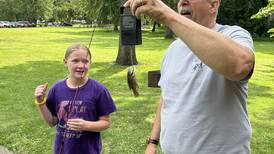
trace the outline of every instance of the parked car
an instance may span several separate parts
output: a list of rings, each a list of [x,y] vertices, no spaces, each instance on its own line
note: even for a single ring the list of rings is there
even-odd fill
[[[27,25],[22,21],[17,21],[16,23],[17,27],[27,27]]]
[[[6,28],[7,28],[11,27],[10,23],[7,21],[0,21],[4,26]]]
[[[10,22],[9,23],[10,27],[15,28],[19,26],[15,23],[17,22],[12,21]]]
[[[18,27],[33,27],[33,25],[28,21],[17,21],[16,23]]]
[[[74,26],[72,24],[68,22],[65,22],[60,25],[62,26]]]
[[[1,20],[0,23],[0,28],[4,28],[4,24]]]

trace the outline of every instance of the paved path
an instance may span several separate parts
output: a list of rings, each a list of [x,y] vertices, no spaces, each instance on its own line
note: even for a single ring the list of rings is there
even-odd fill
[[[0,154],[14,154],[14,153],[9,151],[4,147],[0,145]]]

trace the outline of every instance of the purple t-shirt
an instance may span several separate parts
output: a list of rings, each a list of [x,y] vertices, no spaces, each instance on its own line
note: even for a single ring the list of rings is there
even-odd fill
[[[116,107],[110,94],[106,88],[100,83],[89,78],[87,82],[84,86],[80,87],[75,101],[73,101],[77,89],[72,89],[67,86],[66,80],[62,80],[56,83],[49,91],[47,99],[46,104],[52,114],[58,118],[58,123],[56,127],[56,133],[54,149],[54,154],[59,154],[62,148],[62,154],[100,154],[102,148],[101,137],[100,132],[80,131],[66,130],[65,125],[68,119],[73,118],[80,118],[89,121],[96,121],[100,119],[98,117],[108,115],[116,110]]]

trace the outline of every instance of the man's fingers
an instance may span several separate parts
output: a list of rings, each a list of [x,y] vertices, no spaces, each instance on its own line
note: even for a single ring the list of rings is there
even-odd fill
[[[134,15],[136,16],[139,17],[141,13],[139,10],[137,14],[139,15],[138,16],[136,14],[137,9],[138,9],[144,5],[146,4],[146,0],[129,0],[122,6],[129,8],[130,8],[132,15]]]
[[[122,5],[125,7],[130,7],[131,1],[133,0],[128,0],[127,2]]]
[[[138,18],[140,17],[141,13],[145,12],[146,9],[147,11],[147,6],[143,5],[143,6],[138,7],[136,10],[134,15]]]
[[[132,15],[135,15],[137,8],[140,6],[137,1],[139,0],[133,0],[133,1],[130,7]]]

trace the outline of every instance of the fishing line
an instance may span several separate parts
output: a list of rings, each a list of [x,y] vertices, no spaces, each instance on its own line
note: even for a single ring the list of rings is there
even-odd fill
[[[138,88],[139,88],[138,84],[136,80],[135,67],[133,60],[133,52],[130,48],[130,53],[129,53],[130,55],[131,65],[128,69],[127,76],[127,80],[129,89],[132,90],[135,97],[139,96]]]
[[[71,111],[74,104],[75,104],[75,100],[76,100],[79,94],[80,86],[82,79],[83,81],[84,74],[84,72],[79,80],[78,80],[77,84],[77,88],[76,90],[73,98],[71,102],[71,99],[68,104],[69,104],[69,106],[67,116],[67,121],[70,117],[70,114],[73,112]],[[63,152],[64,142],[67,135],[69,131],[69,128],[67,127],[67,123],[65,120],[64,130],[65,128],[64,135],[63,134],[61,144],[59,150],[59,154],[62,154]],[[97,23],[95,23],[95,25],[91,33],[91,38],[90,38],[88,47],[90,51],[90,47],[93,40],[93,35],[94,37],[95,30],[97,27]],[[97,17],[97,20],[95,21],[98,21],[101,15],[102,11],[102,9],[104,5],[101,5],[101,7]],[[86,70],[86,63],[84,63],[84,70]],[[86,59],[88,59],[89,54],[87,54]],[[61,134],[62,136],[62,133]]]

